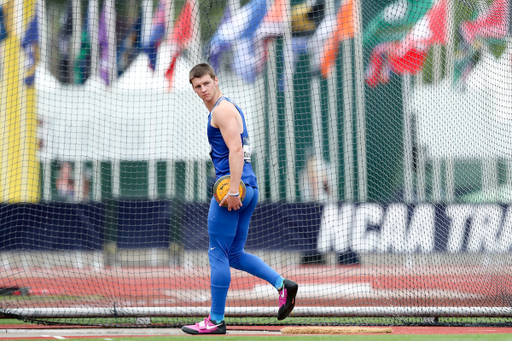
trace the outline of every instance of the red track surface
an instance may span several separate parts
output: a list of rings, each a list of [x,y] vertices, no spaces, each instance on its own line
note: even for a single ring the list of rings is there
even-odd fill
[[[512,267],[506,268],[500,267],[500,273],[484,266],[446,267],[354,267],[317,266],[313,267],[292,267],[277,270],[304,286],[323,285],[362,285],[370,286],[374,294],[370,295],[363,293],[330,295],[326,293],[301,298],[301,306],[380,306],[408,306],[412,305],[435,306],[468,306],[468,299],[472,306],[510,306],[509,297],[512,297]],[[31,299],[15,300],[11,306],[18,307],[31,307],[54,306],[57,300],[59,307],[72,306],[110,306],[112,301],[124,306],[209,306],[209,268],[184,269],[180,268],[154,268],[109,268],[98,271],[86,269],[63,268],[59,269],[14,269],[4,272],[0,281],[0,287],[29,287],[33,294],[46,295],[46,300]],[[275,297],[254,298],[246,297],[242,291],[250,291],[260,285],[267,285],[264,281],[234,270],[232,277],[231,292],[241,291],[235,296],[228,297],[228,305],[266,306],[274,304]],[[72,300],[60,299],[64,296],[75,296]],[[206,298],[194,300],[199,293]]]
[[[196,290],[209,289],[209,272],[204,269],[179,269],[171,268],[117,269],[104,269],[98,272],[94,271],[73,269],[34,269],[30,271],[16,270],[4,271],[3,276],[0,280],[0,286],[27,286],[41,289],[58,288],[67,295],[94,295],[100,292],[115,296],[142,296],[150,290],[160,289],[175,290],[186,290],[192,287]],[[468,293],[480,294],[484,293],[488,295],[501,292],[501,284],[512,284],[512,271],[496,273],[488,270],[484,267],[442,268],[430,267],[409,269],[399,267],[361,268],[310,267],[297,269],[286,276],[300,283],[315,284],[338,283],[370,283],[374,289],[387,290],[417,290],[448,289]],[[251,277],[249,282],[247,276],[237,271],[237,276],[233,278],[232,288],[250,290],[256,285],[266,284],[262,280]]]
[[[300,301],[301,306],[401,306],[416,305],[445,306],[511,306],[508,297],[512,297],[512,268],[501,268],[499,273],[483,266],[463,267],[354,267],[317,266],[313,267],[295,267],[278,269],[279,272],[305,286],[324,285],[335,285],[370,286],[372,294],[363,293],[329,295],[325,293],[314,298],[303,297]],[[15,296],[0,296],[0,306],[3,302],[15,307],[45,307],[110,306],[113,301],[123,306],[209,306],[210,302],[206,299],[193,302],[189,299],[199,292],[209,298],[209,268],[190,269],[170,268],[116,268],[97,270],[64,268],[60,269],[15,269],[3,272],[0,281],[0,287],[29,287],[36,296],[20,299]],[[238,296],[229,298],[227,305],[275,306],[276,297],[261,298],[254,300],[243,298],[243,291],[252,291],[257,285],[268,285],[264,282],[234,270],[232,278],[231,292],[239,292]],[[393,334],[465,334],[512,333],[512,327],[392,327]],[[252,326],[248,327],[228,326],[228,330],[253,330],[255,335],[261,335],[261,331],[279,331],[281,326]],[[65,337],[66,330],[73,331],[69,326],[4,325],[3,329],[36,328],[60,329]],[[135,335],[108,335],[108,338],[148,335],[137,335],[137,329],[132,329]],[[22,338],[0,337],[0,340],[18,340]],[[78,339],[86,336],[68,336]],[[107,335],[94,337],[102,339]],[[28,337],[22,339],[42,339]]]

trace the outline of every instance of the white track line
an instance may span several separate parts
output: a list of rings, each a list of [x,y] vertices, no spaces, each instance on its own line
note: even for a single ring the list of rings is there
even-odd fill
[[[60,336],[45,335],[41,335],[41,337],[46,337],[58,339],[62,339],[64,340],[67,338]]]

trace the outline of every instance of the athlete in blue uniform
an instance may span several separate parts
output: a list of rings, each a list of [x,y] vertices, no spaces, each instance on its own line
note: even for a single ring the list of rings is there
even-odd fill
[[[219,204],[212,197],[208,218],[209,248],[208,252],[211,272],[211,288],[212,304],[209,316],[204,321],[181,328],[185,332],[191,334],[226,334],[224,318],[226,299],[231,280],[230,267],[244,271],[265,280],[275,287],[279,293],[278,321],[286,318],[294,308],[298,284],[282,277],[273,269],[256,256],[245,252],[244,248],[248,233],[250,219],[257,204],[259,194],[256,177],[250,162],[251,152],[245,119],[242,110],[232,101],[222,95],[216,75],[212,67],[207,64],[198,64],[190,71],[189,78],[195,92],[203,101],[209,111],[207,132],[211,150],[211,156],[215,169],[217,179],[225,175],[230,174],[230,190]],[[237,187],[242,179],[246,186],[246,196],[242,205]]]

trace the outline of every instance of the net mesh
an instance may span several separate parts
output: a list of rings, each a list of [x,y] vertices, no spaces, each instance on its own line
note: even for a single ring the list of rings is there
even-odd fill
[[[188,73],[195,64],[208,61],[216,70],[222,92],[237,103],[244,112],[253,149],[252,158],[260,193],[245,249],[300,285],[295,310],[285,321],[277,322],[278,296],[272,284],[233,269],[226,311],[227,324],[360,325],[510,325],[511,309],[512,182],[510,13],[512,5],[509,0],[396,0],[392,1],[348,0],[175,0],[5,0],[0,8],[0,314],[39,323],[147,327],[184,325],[208,316],[211,302],[207,218],[215,176],[206,135],[208,111],[189,85]]]

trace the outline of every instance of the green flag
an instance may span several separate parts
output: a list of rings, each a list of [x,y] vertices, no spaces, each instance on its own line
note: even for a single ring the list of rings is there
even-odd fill
[[[364,32],[363,39],[364,46],[374,46],[383,42],[396,41],[402,40],[409,31],[433,6],[434,0],[397,0],[384,8],[368,25]]]
[[[88,77],[90,71],[91,53],[91,46],[89,40],[88,32],[86,28],[83,28],[81,36],[81,46],[80,51],[74,63],[74,84],[84,84]]]
[[[469,20],[463,21],[457,29],[458,38],[458,42],[456,46],[454,78],[454,84],[458,85],[461,90],[465,88],[467,78],[481,59],[485,47],[495,58],[499,59],[507,47],[509,19],[509,0],[495,0],[491,5],[482,11],[479,7],[474,8],[471,16]]]

